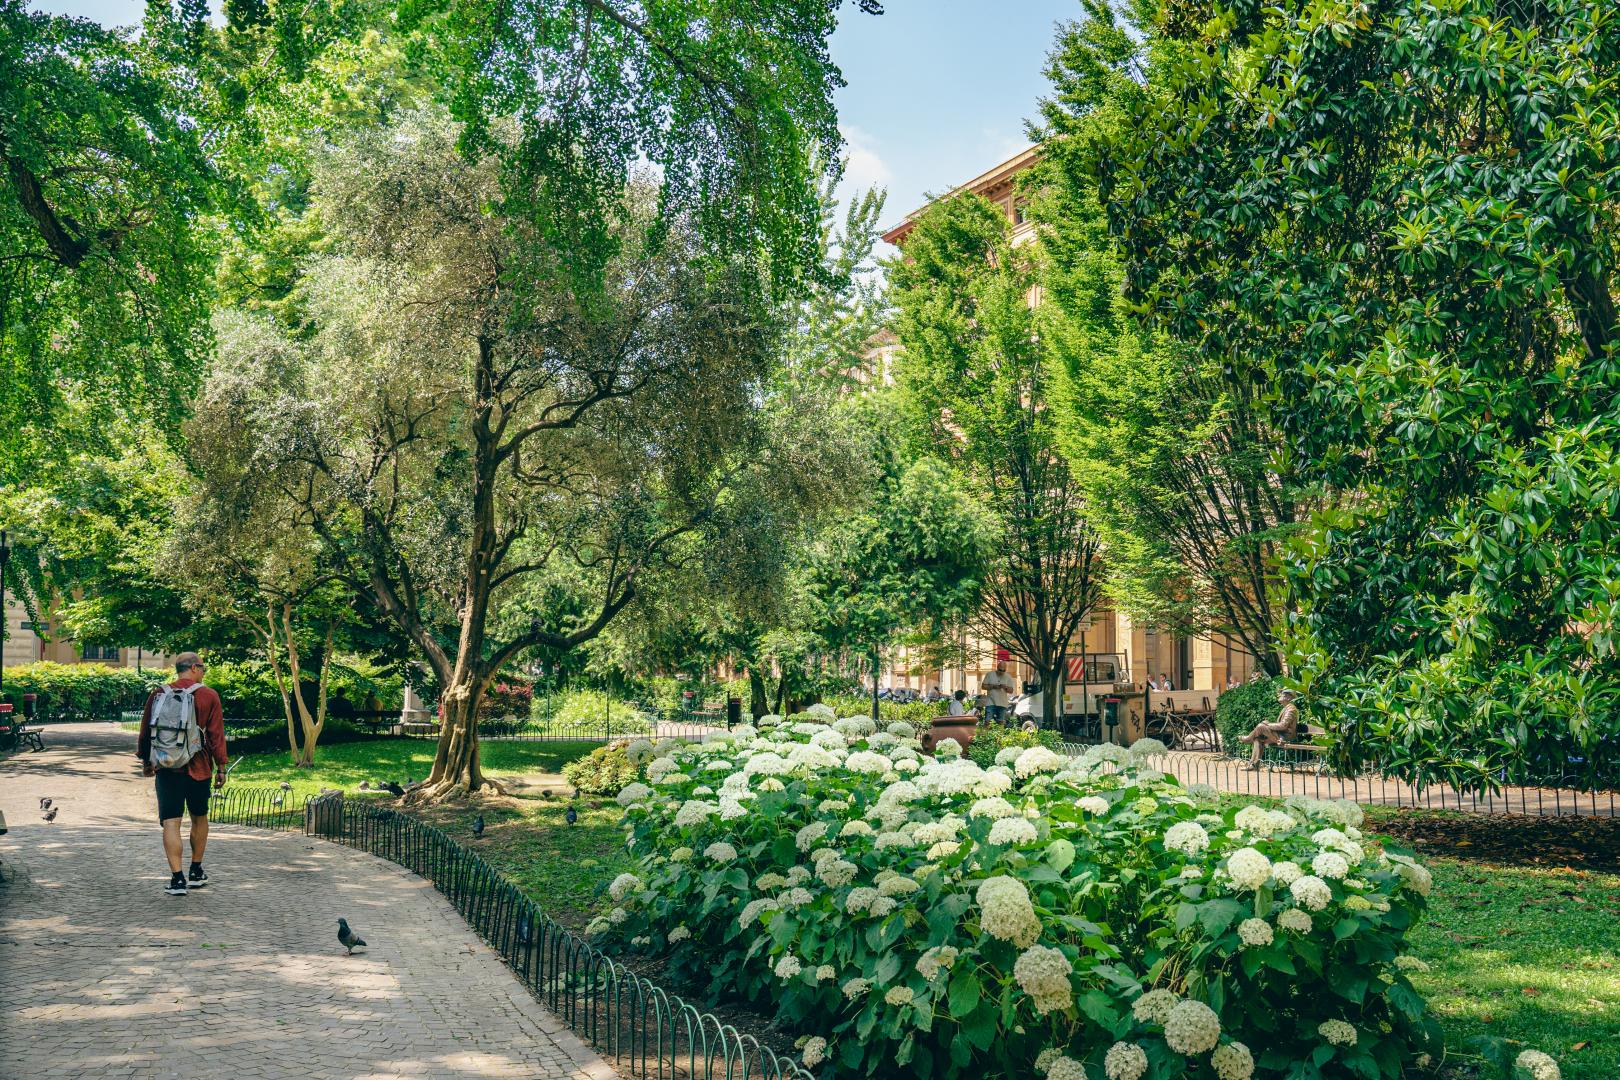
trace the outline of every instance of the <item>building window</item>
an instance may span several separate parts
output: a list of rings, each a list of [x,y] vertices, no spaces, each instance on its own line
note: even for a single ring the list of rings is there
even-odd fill
[[[1026,216],[1025,209],[1026,205],[1024,201],[1019,200],[1013,203],[1012,214],[1015,224],[1023,224],[1026,220]]]
[[[87,645],[82,648],[82,659],[89,661],[117,661],[119,657],[119,651],[116,647]]]

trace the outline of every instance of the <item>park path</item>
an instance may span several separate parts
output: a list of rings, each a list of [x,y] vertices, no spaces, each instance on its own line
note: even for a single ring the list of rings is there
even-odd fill
[[[0,848],[0,1077],[307,1078],[358,1080],[519,1077],[537,1080],[613,1080],[615,1072],[535,1000],[427,881],[363,852],[294,834],[215,825],[206,850],[211,886],[181,899],[161,893],[166,877],[151,785],[135,768],[133,735],[109,725],[47,727],[47,752],[20,754],[0,762],[0,805],[10,829]],[[335,940],[337,917],[344,916],[372,946],[348,958]],[[41,821],[39,798],[51,797],[60,809],[55,823]]]

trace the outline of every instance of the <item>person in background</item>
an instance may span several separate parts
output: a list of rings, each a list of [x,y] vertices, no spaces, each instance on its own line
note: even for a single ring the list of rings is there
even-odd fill
[[[1242,737],[1241,741],[1251,744],[1252,750],[1249,769],[1259,769],[1264,748],[1270,745],[1281,745],[1295,738],[1298,726],[1298,711],[1295,703],[1296,691],[1284,687],[1278,693],[1278,700],[1281,707],[1278,719],[1273,722],[1261,722],[1248,734]]]
[[[196,652],[182,652],[175,658],[176,678],[168,687],[185,695],[201,741],[200,750],[177,768],[160,768],[153,764],[153,708],[164,693],[163,687],[153,691],[144,708],[136,751],[145,775],[154,777],[164,850],[172,876],[164,891],[170,895],[184,895],[209,884],[202,865],[209,830],[207,814],[210,795],[210,771],[214,774],[214,788],[224,787],[228,761],[221,700],[217,692],[201,684],[207,669]],[[189,879],[182,869],[182,817],[188,810],[191,817]]]
[[[957,689],[953,694],[949,701],[948,710],[948,715],[955,716],[965,715],[967,710],[964,703],[966,696],[965,691],[961,689]]]
[[[937,703],[945,699],[941,691],[940,687],[936,685],[929,690],[926,700],[929,703]]]
[[[1011,695],[1017,688],[1015,681],[1007,674],[1005,661],[998,661],[994,670],[981,680],[981,689],[989,696],[985,712],[985,719],[993,721],[1003,721],[1007,719]]]

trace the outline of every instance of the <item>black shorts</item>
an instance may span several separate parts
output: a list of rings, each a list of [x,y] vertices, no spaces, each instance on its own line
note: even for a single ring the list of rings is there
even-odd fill
[[[210,785],[207,779],[197,780],[184,770],[173,770],[159,769],[156,773],[156,791],[160,821],[181,817],[186,810],[194,818],[206,816],[210,794]]]

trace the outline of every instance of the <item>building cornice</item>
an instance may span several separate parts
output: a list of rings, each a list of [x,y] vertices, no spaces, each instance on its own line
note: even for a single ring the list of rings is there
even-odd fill
[[[1010,187],[1014,176],[1034,163],[1040,155],[1040,144],[1035,144],[960,185],[924,206],[909,213],[904,220],[882,234],[882,240],[896,246],[900,246],[919,218],[935,203],[968,192],[988,196],[1001,193],[1002,189]]]

